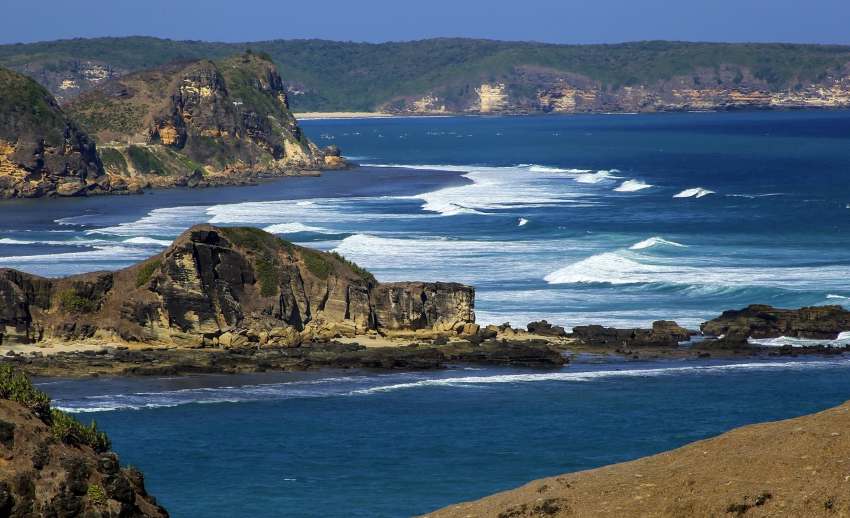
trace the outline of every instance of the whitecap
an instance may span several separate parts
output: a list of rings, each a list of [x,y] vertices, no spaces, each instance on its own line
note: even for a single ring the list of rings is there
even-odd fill
[[[123,243],[141,245],[149,245],[164,246],[166,247],[171,245],[173,241],[156,239],[144,236],[140,236],[123,240]]]
[[[587,184],[595,184],[608,181],[612,181],[622,178],[612,174],[615,170],[601,170],[591,174],[590,172],[576,176],[575,182]]]
[[[644,182],[640,180],[631,179],[623,182],[617,187],[613,191],[620,192],[635,192],[649,188],[653,187],[653,185]]]
[[[305,232],[322,233],[329,233],[329,230],[321,227],[307,225],[297,222],[285,223],[275,224],[265,227],[263,230],[270,233],[277,234],[288,234]]]
[[[666,240],[660,237],[656,236],[639,242],[629,247],[629,249],[634,250],[640,250],[649,248],[661,245],[685,248],[688,246],[672,241]]]
[[[695,187],[693,188],[686,189],[674,195],[673,198],[690,198],[688,197],[700,198],[715,193],[715,191],[710,190],[700,187]]]
[[[525,218],[519,218],[517,225],[520,226],[524,226],[528,224],[529,222],[529,220]]]

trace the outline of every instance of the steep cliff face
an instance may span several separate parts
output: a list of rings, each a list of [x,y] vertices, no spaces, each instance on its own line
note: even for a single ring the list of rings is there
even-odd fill
[[[346,165],[334,149],[321,150],[304,135],[290,111],[282,80],[273,63],[255,54],[244,54],[220,61],[205,60],[173,64],[106,82],[67,105],[66,109],[92,134],[101,146],[104,164],[109,174],[155,185],[190,184],[226,182],[228,178],[256,175],[295,174],[299,171],[338,168]]]
[[[111,191],[113,187],[105,173],[94,142],[67,116],[48,92],[34,81],[12,71],[0,68],[0,198],[35,197],[54,195],[76,195]]]
[[[333,338],[375,331],[385,334],[459,332],[474,320],[474,292],[471,287],[446,283],[377,283],[370,274],[339,256],[292,245],[260,230],[248,228],[219,228],[200,224],[184,233],[165,252],[133,267],[115,272],[102,272],[50,280],[7,269],[0,271],[0,323],[3,340],[28,343],[46,339],[78,339],[98,336],[162,344],[239,346],[250,342],[297,346],[304,340]]]

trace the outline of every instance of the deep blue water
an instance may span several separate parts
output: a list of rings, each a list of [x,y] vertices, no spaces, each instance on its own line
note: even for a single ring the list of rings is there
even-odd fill
[[[304,129],[321,144],[337,144],[364,167],[317,178],[288,178],[254,187],[158,191],[143,196],[7,202],[0,209],[0,263],[48,275],[120,267],[157,252],[188,225],[200,222],[258,225],[296,242],[340,252],[386,279],[452,280],[476,284],[479,321],[521,324],[540,317],[567,326],[590,322],[617,325],[644,325],[657,318],[672,318],[692,327],[723,310],[756,302],[787,306],[848,302],[850,283],[850,111],[497,118],[437,118],[308,122]],[[796,416],[843,402],[850,394],[848,359],[728,366],[716,363],[580,363],[552,372],[487,369],[418,374],[322,373],[169,379],[54,381],[44,385],[62,407],[98,418],[125,461],[143,468],[150,488],[176,517],[237,516],[404,516],[516,486],[534,478],[607,464],[661,451],[747,423]]]
[[[45,385],[61,407],[76,410],[112,409],[79,417],[93,416],[110,434],[123,462],[142,468],[149,488],[175,517],[336,516],[369,517],[403,517],[514,487],[532,479],[604,465],[662,451],[748,423],[800,415],[841,403],[850,395],[850,359],[813,362],[759,362],[740,364],[681,362],[582,364],[551,372],[500,369],[460,370],[422,374],[314,373],[200,377],[165,380],[98,380],[55,382]]]

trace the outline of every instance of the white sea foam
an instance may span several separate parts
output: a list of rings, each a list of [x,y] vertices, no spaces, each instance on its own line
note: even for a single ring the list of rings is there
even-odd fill
[[[715,191],[710,190],[700,187],[696,187],[692,188],[686,189],[678,193],[673,196],[675,198],[691,198],[689,197],[700,198],[715,193]]]
[[[742,198],[753,199],[767,197],[783,196],[785,193],[766,193],[762,194],[727,194],[724,196],[731,197],[737,197]]]
[[[786,346],[797,347],[825,346],[828,347],[844,347],[850,344],[850,332],[841,332],[834,340],[811,339],[781,336],[781,337],[765,339],[755,339],[751,338],[747,341],[752,344],[770,347],[782,347]]]
[[[741,266],[718,266],[714,263],[683,258],[677,258],[682,264],[656,261],[629,251],[615,251],[597,254],[567,265],[545,276],[545,281],[551,284],[600,283],[616,285],[637,284],[667,284],[683,286],[702,286],[717,290],[729,288],[758,287],[776,287],[788,290],[817,290],[826,285],[844,284],[850,275],[850,267],[840,265],[787,267]]]
[[[850,297],[834,294],[829,294],[825,297],[828,299],[833,299],[846,300],[850,299]]]
[[[672,241],[666,240],[660,237],[656,236],[639,242],[629,247],[632,250],[639,250],[651,248],[657,246],[669,246],[682,248],[686,248],[688,246]]]
[[[304,232],[323,233],[327,233],[332,232],[327,229],[321,227],[306,225],[296,222],[292,223],[283,223],[271,225],[264,228],[266,232],[277,234],[288,234]]]
[[[639,191],[653,187],[653,185],[644,182],[640,180],[631,179],[623,182],[617,187],[613,191],[620,192],[635,192]]]
[[[525,218],[519,218],[518,222],[518,226],[524,226],[528,224],[529,222],[529,220]]]
[[[346,377],[256,385],[194,388],[169,391],[90,396],[74,400],[56,399],[53,405],[62,410],[74,413],[84,413],[173,407],[191,404],[215,404],[300,398],[355,397],[371,396],[394,391],[440,388],[473,389],[488,385],[508,385],[542,383],[589,383],[619,378],[656,378],[660,377],[720,375],[737,372],[764,371],[797,371],[849,367],[850,362],[846,359],[811,361],[770,361],[727,364],[640,368],[614,368],[603,370],[577,372],[570,368],[554,372],[536,373],[492,374],[441,377],[437,375],[404,373],[376,376]]]
[[[163,247],[171,245],[172,241],[166,240],[156,239],[144,236],[140,236],[138,237],[128,238],[122,241],[123,243],[140,245],[150,245],[159,246]]]
[[[575,178],[576,182],[588,184],[595,184],[607,181],[612,181],[622,178],[611,173],[618,171],[614,170],[609,171],[605,170],[601,170],[594,173],[590,173],[580,174]]]

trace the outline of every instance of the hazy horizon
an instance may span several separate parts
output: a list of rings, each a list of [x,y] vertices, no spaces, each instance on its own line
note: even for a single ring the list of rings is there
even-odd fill
[[[375,43],[407,41],[435,38],[468,38],[567,44],[617,43],[656,40],[697,42],[850,44],[850,34],[846,30],[846,20],[850,19],[850,3],[834,0],[810,0],[804,8],[795,0],[750,0],[744,3],[734,0],[718,0],[700,5],[664,0],[629,1],[625,0],[569,1],[541,0],[529,2],[521,9],[502,0],[458,2],[431,0],[424,9],[414,9],[386,0],[366,0],[357,3],[327,0],[321,9],[305,4],[283,4],[269,0],[243,0],[237,4],[223,0],[208,0],[201,9],[195,4],[151,0],[143,5],[101,0],[86,1],[84,8],[68,11],[59,0],[47,0],[39,3],[13,3],[5,8],[6,27],[0,38],[1,44],[26,43],[76,38],[143,36],[181,40],[244,42],[283,39],[318,39]]]

